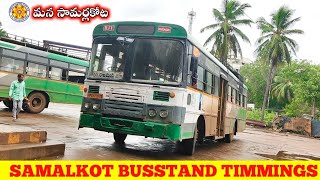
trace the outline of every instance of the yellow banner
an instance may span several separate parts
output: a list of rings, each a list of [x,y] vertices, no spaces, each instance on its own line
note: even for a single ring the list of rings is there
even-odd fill
[[[23,179],[62,179],[118,179],[127,180],[136,178],[143,179],[185,179],[234,179],[262,179],[266,180],[283,179],[297,179],[302,180],[319,179],[318,161],[0,161],[0,180]]]

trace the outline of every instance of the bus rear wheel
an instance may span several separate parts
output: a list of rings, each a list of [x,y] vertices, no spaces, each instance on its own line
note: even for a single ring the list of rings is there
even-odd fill
[[[226,134],[225,137],[225,142],[227,143],[231,143],[233,141],[235,132],[236,132],[236,128],[234,127],[236,127],[234,124],[233,131],[233,132],[229,134]]]
[[[24,109],[28,112],[33,113],[39,113],[43,111],[47,104],[48,103],[46,98],[43,93],[38,92],[34,92],[36,93],[32,93],[29,97],[29,103],[27,107]]]
[[[197,126],[196,126],[194,131],[194,135],[193,138],[187,139],[185,139],[180,142],[178,142],[178,151],[180,154],[192,156],[193,155],[195,151],[195,147],[198,135],[198,133]]]
[[[114,139],[117,144],[123,144],[127,136],[127,134],[117,133],[113,133]]]

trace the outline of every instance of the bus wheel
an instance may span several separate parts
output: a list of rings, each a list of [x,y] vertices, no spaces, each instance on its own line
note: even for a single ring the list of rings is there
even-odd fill
[[[117,144],[123,144],[127,136],[127,134],[117,133],[113,133],[114,139]]]
[[[48,103],[46,98],[43,94],[39,92],[34,92],[36,93],[32,93],[29,97],[29,105],[27,111],[31,113],[39,113],[43,111],[47,104]]]
[[[22,108],[24,111],[25,112],[31,113],[30,112],[29,105],[27,101],[23,101]]]
[[[195,147],[197,139],[198,133],[197,127],[196,125],[193,138],[189,139],[185,139],[180,142],[178,142],[178,149],[179,153],[185,155],[189,155],[189,156],[193,155],[195,151]]]
[[[233,132],[229,134],[226,134],[225,137],[225,142],[227,143],[231,143],[233,141],[235,132],[236,132],[235,126],[234,124],[233,131]]]
[[[13,107],[13,105],[12,101],[3,101],[4,104],[7,108],[8,106],[9,111],[12,111]]]

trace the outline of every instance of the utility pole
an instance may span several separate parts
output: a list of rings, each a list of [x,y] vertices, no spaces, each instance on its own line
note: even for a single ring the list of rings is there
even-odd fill
[[[192,34],[192,27],[193,21],[196,15],[196,13],[197,12],[193,11],[193,8],[192,11],[188,12],[188,16],[189,22],[188,30],[189,34]]]

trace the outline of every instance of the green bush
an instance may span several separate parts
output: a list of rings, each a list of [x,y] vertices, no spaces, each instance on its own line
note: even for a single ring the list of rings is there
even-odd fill
[[[262,119],[261,118],[262,111],[257,109],[253,109],[255,110],[248,111],[247,114],[247,119],[258,120]],[[264,122],[268,125],[266,126],[271,126],[273,120],[276,115],[276,113],[272,111],[268,112],[269,111],[265,111],[265,115]]]

